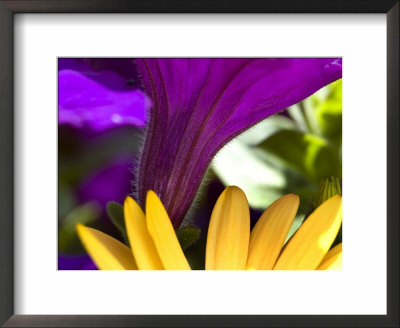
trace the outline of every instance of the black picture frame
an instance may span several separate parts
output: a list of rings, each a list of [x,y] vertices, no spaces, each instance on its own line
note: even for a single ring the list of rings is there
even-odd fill
[[[225,0],[201,0],[196,1],[178,0],[28,0],[0,0],[0,197],[0,323],[6,327],[137,327],[164,326],[187,327],[210,326],[256,327],[399,327],[399,161],[399,0],[393,0]],[[13,225],[14,213],[14,206],[18,206],[14,192],[14,161],[13,62],[13,42],[14,16],[18,13],[385,13],[387,18],[387,315],[297,315],[285,316],[279,315],[227,316],[223,315],[203,316],[172,315],[166,316],[123,315],[119,316],[109,315],[14,315]]]

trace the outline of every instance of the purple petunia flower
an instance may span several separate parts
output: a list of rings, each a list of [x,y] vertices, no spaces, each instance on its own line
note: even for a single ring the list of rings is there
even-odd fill
[[[122,125],[132,125],[138,127],[144,127],[147,119],[147,110],[150,105],[150,101],[138,86],[139,82],[135,65],[132,59],[87,59],[59,58],[59,124],[68,124],[79,128],[88,127],[94,130],[103,130]]]
[[[108,202],[113,201],[120,203],[122,203],[127,195],[131,192],[132,168],[132,159],[122,158],[115,160],[106,166],[101,168],[85,178],[80,184],[78,188],[78,197],[81,203],[95,201],[101,204],[103,210],[105,209]]]
[[[59,254],[58,257],[58,270],[97,270],[97,268],[90,256],[86,255],[87,254],[81,255],[65,255]]]
[[[322,87],[340,78],[342,74],[342,62],[340,58],[264,59],[165,59],[137,59],[137,65],[147,93],[153,104],[150,111],[150,119],[137,177],[134,185],[137,189],[137,197],[143,209],[147,191],[154,190],[163,202],[175,228],[179,226],[192,203],[209,163],[220,148],[237,135],[256,123],[273,114],[306,98]]]

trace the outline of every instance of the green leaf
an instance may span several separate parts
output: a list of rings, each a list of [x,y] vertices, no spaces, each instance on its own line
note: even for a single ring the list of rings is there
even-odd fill
[[[108,215],[112,222],[115,226],[120,232],[126,244],[128,245],[128,241],[125,224],[124,217],[124,213],[123,206],[116,202],[112,201],[107,204],[107,211]]]
[[[329,86],[330,91],[328,95],[324,101],[318,102],[315,103],[315,115],[319,124],[322,135],[331,140],[337,142],[341,142],[342,130],[342,80],[339,80]]]
[[[250,147],[240,140],[237,139],[232,141],[225,147],[220,150],[212,163],[212,167],[217,176],[226,186],[235,185],[241,188],[245,193],[251,207],[256,208],[264,209],[282,194],[282,190],[286,187],[286,180],[283,172],[277,168],[267,164],[257,149]]]
[[[65,217],[74,207],[76,204],[76,199],[73,191],[72,188],[63,181],[60,179],[58,187],[58,217],[61,218]]]
[[[252,127],[235,138],[244,144],[251,146],[259,144],[261,142],[278,131],[284,129],[286,130],[297,129],[295,121],[286,117],[279,115],[271,116],[257,124]]]
[[[341,190],[339,178],[331,177],[321,180],[320,187],[315,199],[314,204],[314,209],[320,205],[328,199],[338,194],[341,195]]]
[[[59,141],[66,141],[72,145],[67,145],[61,144],[59,148],[59,167],[58,165],[59,176],[69,183],[74,184],[78,182],[87,175],[100,168],[110,164],[110,159],[123,155],[130,156],[138,151],[141,141],[137,136],[141,135],[141,129],[131,126],[127,126],[116,129],[112,129],[103,133],[95,138],[86,140],[83,144],[80,139],[69,132],[69,130],[62,126],[59,130]]]
[[[180,244],[183,250],[186,249],[192,245],[199,239],[200,235],[200,229],[196,227],[190,227],[185,227],[177,231],[176,232],[177,237]]]
[[[87,225],[93,223],[98,217],[101,211],[99,205],[96,203],[86,203],[86,204],[76,207],[69,213],[66,217],[59,221],[59,228],[58,241],[59,251],[66,253],[69,253],[77,250],[75,245],[80,245],[80,243],[77,243],[77,235],[75,227],[77,223],[81,223]]]
[[[185,257],[186,257],[192,270],[205,270],[205,252],[207,240],[207,236],[205,233],[201,234],[198,240],[190,247],[184,250]]]
[[[337,151],[324,139],[315,135],[291,130],[283,130],[278,132],[263,142],[257,147],[267,152],[278,160],[284,163],[287,167],[299,172],[315,183],[319,183],[320,180],[328,176],[336,176],[341,178],[341,164],[337,155]]]

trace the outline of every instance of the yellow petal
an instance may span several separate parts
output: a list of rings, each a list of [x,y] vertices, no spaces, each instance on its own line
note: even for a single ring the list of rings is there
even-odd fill
[[[131,251],[126,245],[96,229],[90,228],[78,223],[76,226],[77,231],[83,245],[90,256],[100,270],[136,270],[137,268],[136,264]]]
[[[244,270],[246,266],[250,234],[250,218],[248,202],[246,196],[240,188],[232,186],[225,189],[218,199],[212,213],[209,226],[207,239],[206,252],[206,270]]]
[[[145,216],[139,205],[130,197],[126,197],[124,204],[124,211],[125,223],[130,244],[137,265],[140,270],[162,270],[164,269],[153,241],[149,233],[147,228]]]
[[[336,236],[339,230],[342,219],[342,196],[336,195],[323,203],[309,216],[287,244],[277,262],[273,270],[312,270],[316,269],[326,255]]]
[[[341,270],[342,268],[342,242],[331,249],[324,258],[321,263],[318,267],[317,269],[320,270]]]
[[[260,270],[271,270],[276,262],[297,212],[299,204],[299,196],[292,194],[288,194],[278,199],[266,209],[257,222],[250,235],[250,240],[249,253],[247,263],[247,269]]]
[[[173,226],[163,205],[156,194],[151,190],[147,192],[146,205],[146,218],[148,230],[153,240],[164,268],[167,270],[190,270],[190,267],[186,259],[175,233]]]

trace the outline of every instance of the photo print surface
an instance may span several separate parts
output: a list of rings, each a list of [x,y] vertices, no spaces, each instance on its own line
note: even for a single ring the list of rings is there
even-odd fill
[[[58,58],[58,270],[340,270],[342,265],[342,155],[342,58]]]

